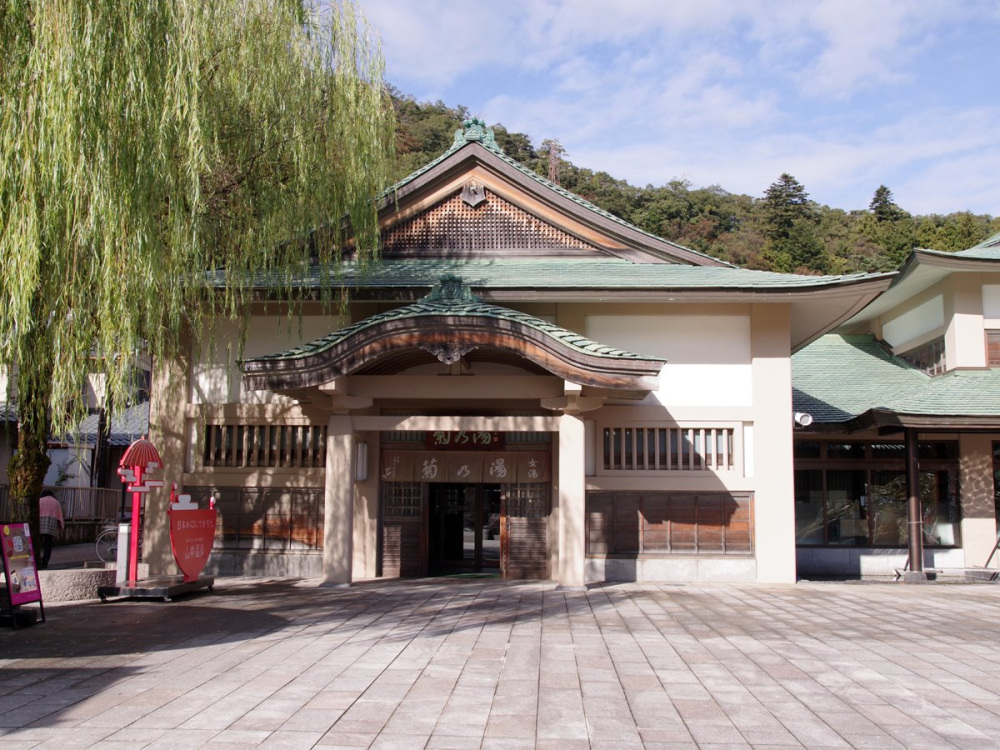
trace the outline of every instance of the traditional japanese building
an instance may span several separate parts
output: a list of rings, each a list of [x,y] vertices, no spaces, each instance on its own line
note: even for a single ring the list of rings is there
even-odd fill
[[[330,583],[455,572],[495,572],[506,578],[549,578],[568,588],[605,580],[735,581],[790,582],[796,579],[796,496],[793,475],[792,355],[851,319],[861,326],[866,306],[888,287],[893,275],[803,276],[742,270],[641,231],[559,187],[505,156],[482,123],[471,121],[446,153],[393,188],[381,206],[382,261],[369,270],[347,260],[336,277],[352,296],[346,320],[307,302],[299,324],[273,303],[252,308],[244,360],[235,361],[223,332],[201,350],[155,369],[150,426],[171,480],[198,499],[217,495],[220,527],[210,565],[219,573],[321,576]],[[163,514],[167,493],[150,494],[145,547],[155,573],[172,570]],[[320,273],[301,281],[307,286],[323,283]]]
[[[799,575],[885,575],[913,566],[959,569],[997,567],[997,485],[1000,445],[1000,234],[958,254],[918,249],[911,254],[886,292],[839,328],[839,333],[825,336],[793,356],[794,407],[813,415],[812,424],[796,433],[796,528]]]

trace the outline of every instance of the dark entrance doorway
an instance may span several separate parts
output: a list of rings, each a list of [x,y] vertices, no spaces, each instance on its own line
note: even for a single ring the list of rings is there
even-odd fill
[[[440,484],[429,484],[428,543],[428,572],[432,575],[465,572],[499,572],[500,550],[501,484]]]

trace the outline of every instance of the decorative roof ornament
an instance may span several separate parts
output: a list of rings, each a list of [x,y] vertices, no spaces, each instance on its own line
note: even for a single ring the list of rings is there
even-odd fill
[[[439,282],[422,301],[427,302],[462,302],[477,303],[483,301],[473,293],[460,277],[452,274],[446,274],[440,277]]]
[[[492,151],[503,154],[503,150],[496,142],[493,129],[487,127],[485,121],[477,118],[472,118],[463,122],[463,127],[456,130],[451,149],[458,148],[470,142],[477,142]]]

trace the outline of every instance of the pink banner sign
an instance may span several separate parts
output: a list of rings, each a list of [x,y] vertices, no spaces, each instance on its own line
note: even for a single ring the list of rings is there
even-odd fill
[[[5,575],[7,579],[11,606],[18,606],[25,603],[42,601],[29,524],[25,523],[4,523],[0,528],[2,536],[2,555]]]

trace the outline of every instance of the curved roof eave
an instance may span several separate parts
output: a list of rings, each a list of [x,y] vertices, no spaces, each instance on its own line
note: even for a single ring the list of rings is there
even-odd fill
[[[288,390],[314,387],[354,372],[379,358],[402,349],[423,348],[448,365],[476,348],[490,348],[517,354],[564,379],[587,386],[616,390],[655,390],[664,359],[644,356],[602,345],[573,332],[524,313],[480,302],[457,277],[444,277],[428,296],[413,304],[375,315],[313,341],[280,353],[242,361],[244,383],[251,389]]]

